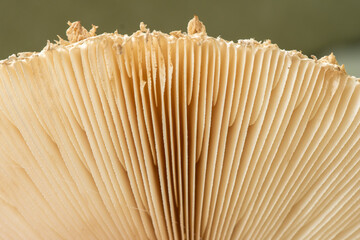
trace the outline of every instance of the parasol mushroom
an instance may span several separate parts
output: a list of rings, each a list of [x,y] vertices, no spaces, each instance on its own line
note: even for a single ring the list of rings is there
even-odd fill
[[[310,59],[299,52],[282,50],[269,41],[240,40],[236,43],[207,36],[205,27],[196,16],[189,22],[187,34],[177,31],[166,34],[156,31],[151,32],[142,22],[139,31],[130,36],[115,33],[96,35],[96,25],[89,32],[77,22],[69,23],[68,40],[61,39],[56,43],[50,43],[39,53],[21,53],[0,62],[0,239],[360,239],[360,90],[359,79],[349,76],[332,55],[319,59]]]

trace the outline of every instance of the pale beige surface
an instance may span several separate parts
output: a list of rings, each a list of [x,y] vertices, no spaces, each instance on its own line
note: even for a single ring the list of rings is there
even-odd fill
[[[196,22],[191,34],[175,32],[171,35],[149,31],[144,25],[133,35],[105,34],[69,44],[62,40],[60,45],[50,44],[39,54],[23,54],[21,58],[13,57],[0,63],[0,210],[0,238],[5,239],[274,239],[301,239],[306,238],[335,239],[354,239],[359,237],[360,199],[359,182],[360,160],[360,86],[357,78],[348,76],[340,66],[335,65],[332,57],[317,61],[309,59],[297,52],[287,52],[268,42],[260,43],[253,40],[243,40],[235,43],[209,37]],[[84,30],[78,25],[69,35],[79,37],[77,33]]]

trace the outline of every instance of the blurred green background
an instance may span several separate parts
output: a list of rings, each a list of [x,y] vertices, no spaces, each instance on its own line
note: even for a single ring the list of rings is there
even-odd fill
[[[196,13],[206,26],[208,35],[215,36],[220,36],[227,40],[254,38],[258,40],[270,39],[282,48],[287,50],[296,49],[309,56],[315,54],[318,58],[333,51],[340,64],[344,63],[348,73],[360,77],[360,0],[329,0],[325,1],[315,0],[302,0],[298,1],[286,0],[222,0],[210,0],[206,1],[198,0],[191,1],[157,0],[146,1],[124,0],[104,0],[100,1],[90,0],[73,1],[69,0],[1,0],[0,11],[0,60],[14,53],[25,51],[40,51],[46,44],[46,39],[54,40],[58,34],[64,38],[68,20],[72,21],[79,20],[87,28],[94,24],[99,26],[98,33],[107,32],[112,32],[116,29],[123,34],[130,34],[138,29],[140,20],[145,22],[151,30],[159,30],[166,32],[177,30],[186,31],[187,23]]]

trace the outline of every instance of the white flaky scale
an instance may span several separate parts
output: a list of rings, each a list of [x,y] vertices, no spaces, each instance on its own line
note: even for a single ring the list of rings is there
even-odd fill
[[[189,22],[188,32],[174,31],[168,35],[157,31],[151,32],[144,23],[140,23],[140,30],[130,36],[115,33],[96,36],[96,25],[89,32],[77,22],[71,23],[67,31],[68,41],[61,38],[55,43],[50,43],[39,53],[20,53],[0,62],[0,239],[282,239],[360,239],[360,90],[359,79],[347,75],[343,66],[338,65],[333,54],[318,60],[309,58],[296,51],[283,51],[269,41],[240,40],[236,43],[208,36],[204,25],[196,16]]]

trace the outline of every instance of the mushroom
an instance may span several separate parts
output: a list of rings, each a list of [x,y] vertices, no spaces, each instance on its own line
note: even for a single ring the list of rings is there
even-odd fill
[[[166,34],[156,31],[151,32],[142,22],[139,30],[130,36],[115,33],[96,35],[96,25],[89,32],[77,22],[71,23],[67,32],[68,40],[61,39],[56,43],[50,43],[39,53],[21,53],[0,62],[0,239],[356,239],[360,238],[360,91],[359,79],[348,75],[332,55],[319,59],[311,59],[297,51],[285,51],[269,41],[240,40],[236,43],[208,36],[202,22],[196,16],[189,22],[187,34],[177,31]]]

